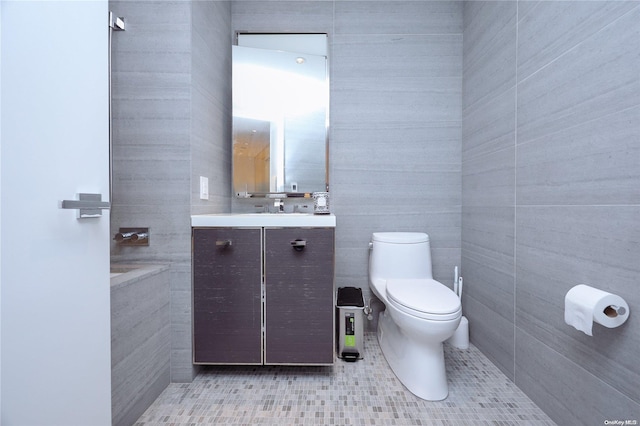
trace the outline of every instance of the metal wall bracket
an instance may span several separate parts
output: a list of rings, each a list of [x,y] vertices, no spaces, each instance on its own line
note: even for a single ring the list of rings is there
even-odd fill
[[[74,209],[78,210],[78,219],[87,218],[94,218],[102,216],[102,209],[110,209],[110,203],[107,201],[101,201],[102,195],[100,194],[79,193],[77,196],[77,200],[62,200],[60,207],[63,209]]]
[[[109,12],[109,27],[114,30],[117,31],[124,31],[125,29],[125,22],[123,17],[117,17],[111,12]]]

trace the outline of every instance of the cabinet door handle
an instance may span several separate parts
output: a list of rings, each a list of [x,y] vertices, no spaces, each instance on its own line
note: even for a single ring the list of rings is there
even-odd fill
[[[232,240],[217,240],[215,244],[220,247],[228,247],[232,246]]]
[[[302,251],[306,246],[306,240],[298,239],[291,241],[290,243],[293,248],[298,251]]]

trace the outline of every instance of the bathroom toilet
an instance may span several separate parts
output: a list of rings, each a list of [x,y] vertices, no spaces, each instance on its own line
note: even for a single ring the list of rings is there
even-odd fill
[[[372,291],[387,307],[379,316],[377,335],[382,352],[394,373],[407,389],[420,398],[433,401],[445,399],[448,393],[443,347],[443,342],[453,335],[461,320],[462,312],[460,300],[452,290],[433,279],[429,237],[426,233],[382,232],[372,234],[369,268],[369,284]]]

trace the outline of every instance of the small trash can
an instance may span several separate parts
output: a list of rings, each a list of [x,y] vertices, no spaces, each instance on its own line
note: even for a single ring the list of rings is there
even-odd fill
[[[364,301],[361,288],[351,287],[340,287],[337,293],[336,313],[337,339],[337,353],[339,358],[352,362],[363,358],[364,343],[363,339],[364,319]]]

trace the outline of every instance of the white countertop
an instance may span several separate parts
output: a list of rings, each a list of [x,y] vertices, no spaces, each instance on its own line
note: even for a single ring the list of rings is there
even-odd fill
[[[324,214],[318,215],[307,213],[230,213],[226,214],[213,214],[191,215],[191,227],[336,227],[336,217],[332,214]]]

